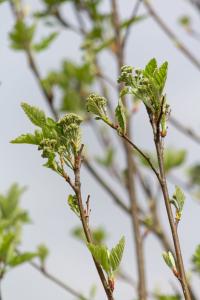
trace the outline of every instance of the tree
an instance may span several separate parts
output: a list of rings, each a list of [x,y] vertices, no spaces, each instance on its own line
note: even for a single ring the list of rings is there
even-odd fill
[[[182,187],[183,183],[172,176],[172,171],[185,163],[186,151],[182,149],[166,148],[165,143],[169,122],[180,131],[199,143],[200,139],[197,133],[170,116],[170,103],[165,92],[165,84],[167,79],[168,63],[164,61],[160,66],[155,58],[150,59],[142,68],[126,65],[125,52],[132,27],[152,16],[159,26],[199,71],[200,62],[176,36],[157,13],[150,1],[135,1],[131,15],[126,19],[122,19],[120,15],[119,2],[110,0],[110,9],[105,12],[101,1],[42,0],[42,9],[27,17],[24,4],[20,1],[7,1],[13,13],[15,24],[9,36],[11,47],[17,51],[22,51],[26,55],[30,69],[34,75],[52,115],[48,117],[41,109],[24,102],[21,106],[33,125],[37,127],[33,133],[25,133],[10,141],[15,144],[27,144],[36,145],[42,156],[46,160],[44,166],[50,169],[63,178],[73,191],[68,197],[68,205],[80,221],[80,227],[74,230],[74,235],[84,242],[92,257],[107,299],[114,299],[115,295],[116,278],[121,278],[130,283],[130,279],[119,267],[125,247],[125,238],[121,237],[118,243],[110,250],[105,241],[105,230],[93,228],[91,220],[91,209],[90,190],[85,196],[81,188],[82,176],[81,169],[85,168],[96,180],[101,187],[109,194],[110,198],[131,219],[136,259],[136,270],[131,272],[136,280],[136,298],[141,300],[152,299],[198,299],[192,286],[186,275],[186,267],[179,235],[179,224],[182,220],[186,198]],[[6,226],[2,225],[2,260],[1,273],[3,278],[6,270],[27,261],[45,276],[79,299],[89,299],[78,292],[78,286],[70,288],[47,271],[45,261],[48,252],[45,246],[41,246],[33,253],[21,253],[18,248],[19,243],[7,235],[12,236]],[[78,64],[69,59],[62,62],[60,69],[50,71],[44,78],[36,61],[36,54],[48,49],[58,36],[57,25],[81,37],[82,60]],[[147,287],[145,244],[146,238],[150,233],[162,244],[164,261],[170,269],[179,289],[165,295],[161,292],[153,292],[151,287],[149,291]],[[138,146],[132,132],[133,120],[138,109],[142,104],[145,109],[147,118],[150,123],[155,150],[153,153]],[[82,140],[81,127],[85,124],[92,127],[103,146],[103,155],[98,155],[93,159],[85,149]],[[189,168],[187,181],[183,186],[191,193],[199,194],[199,163]],[[118,81],[107,75],[101,63],[101,57],[108,51],[117,64]],[[103,177],[99,167],[102,167],[108,176],[112,176],[116,185],[125,191],[124,196],[128,199],[128,203],[116,192],[115,187]],[[191,27],[190,18],[183,15],[180,19],[180,23],[193,37],[197,37],[196,31]],[[161,221],[159,202],[164,203],[165,219],[171,232],[169,237]],[[76,20],[76,25],[63,13],[63,9],[68,6],[74,9]],[[194,272],[199,273],[199,245],[197,247],[192,260]],[[49,27],[49,33],[38,41],[38,23]],[[125,160],[124,171],[117,162],[118,149],[123,152]],[[138,14],[141,4],[146,8],[145,14]],[[172,193],[169,189],[169,179],[173,181],[174,188]],[[111,100],[112,88],[116,93],[114,104]],[[138,191],[138,186],[142,191],[142,196],[145,200],[143,205],[140,201],[141,195]],[[34,257],[39,257],[39,265],[33,261]],[[7,215],[8,221],[12,223],[13,216]],[[56,101],[58,97],[61,101],[58,108]],[[9,247],[13,248],[10,256]],[[91,292],[90,299],[95,296]],[[157,259],[161,259],[162,254]]]

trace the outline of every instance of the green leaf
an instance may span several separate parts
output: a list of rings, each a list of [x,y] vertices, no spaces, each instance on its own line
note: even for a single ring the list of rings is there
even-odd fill
[[[20,50],[25,50],[29,48],[31,44],[34,37],[36,27],[35,26],[35,25],[28,26],[23,20],[18,20],[15,25],[13,30],[10,34],[11,46],[13,49]]]
[[[118,268],[120,264],[122,258],[125,245],[125,237],[122,237],[119,242],[115,247],[111,249],[110,256],[110,263],[113,271],[116,271]]]
[[[143,73],[146,77],[150,77],[150,79],[153,75],[157,67],[157,62],[155,58],[152,58],[147,64],[143,72]]]
[[[30,105],[26,103],[22,103],[21,105],[24,111],[32,123],[37,126],[43,128],[46,124],[46,117],[44,112],[38,108]]]
[[[200,274],[200,243],[196,248],[194,255],[193,254],[192,259],[193,267],[194,271]]]
[[[49,251],[47,247],[43,244],[42,244],[38,246],[37,250],[37,254],[39,258],[42,265],[44,265],[46,259],[49,253]]]
[[[174,270],[176,269],[176,265],[173,255],[170,251],[166,252],[162,252],[164,253],[162,255],[165,262],[168,266],[170,269]]]
[[[40,42],[33,45],[32,47],[34,51],[39,52],[46,50],[56,38],[58,35],[58,33],[56,32],[54,32],[48,35],[48,36],[43,38]]]
[[[9,266],[14,267],[18,266],[24,263],[26,263],[30,261],[34,258],[38,256],[38,254],[36,253],[28,252],[24,252],[24,253],[13,256],[9,261],[9,263],[8,261]]]
[[[102,158],[100,157],[96,157],[96,161],[101,165],[105,167],[110,167],[112,165],[114,158],[115,151],[114,150],[112,147],[109,147],[106,152],[105,155],[106,156]]]
[[[94,258],[102,267],[107,274],[109,274],[111,272],[111,268],[109,260],[109,251],[106,246],[102,245],[96,245],[89,243],[88,242],[88,247],[91,253]]]
[[[17,144],[30,144],[39,145],[43,138],[43,137],[42,133],[39,133],[36,135],[31,134],[27,133],[28,134],[23,134],[15,139],[10,141],[12,142],[10,143]]]
[[[134,16],[124,21],[122,21],[121,25],[120,23],[120,28],[123,29],[127,29],[125,28],[132,26],[130,25],[134,25],[140,22],[141,21],[145,20],[148,16],[146,15],[137,15],[139,16]]]
[[[181,218],[182,213],[185,201],[185,196],[182,190],[177,186],[176,185],[175,190],[172,200],[170,201],[176,208],[176,219],[180,220]]]
[[[123,104],[121,100],[121,98],[119,98],[118,106],[117,107],[115,111],[115,115],[118,122],[120,131],[124,134],[126,133],[126,117],[125,110]]]
[[[73,212],[79,217],[80,217],[80,212],[77,200],[77,197],[74,195],[69,195],[68,198],[68,204]]]

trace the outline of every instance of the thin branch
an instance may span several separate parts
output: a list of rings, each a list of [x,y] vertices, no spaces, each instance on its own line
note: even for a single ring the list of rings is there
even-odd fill
[[[178,38],[174,33],[167,25],[163,20],[157,13],[154,9],[149,0],[144,0],[143,2],[149,13],[154,19],[159,26],[163,31],[172,41],[177,48],[182,52],[184,56],[188,58],[195,67],[199,70],[200,70],[200,62],[190,51]]]
[[[170,123],[178,130],[182,133],[189,137],[189,138],[193,140],[197,143],[200,144],[200,135],[199,135],[192,129],[184,125],[176,119],[174,117],[170,117],[169,120]]]
[[[92,243],[92,237],[88,224],[88,216],[86,216],[85,211],[83,204],[81,189],[80,175],[80,171],[82,160],[82,155],[83,145],[82,145],[75,159],[75,166],[74,170],[75,180],[75,184],[74,191],[76,195],[80,212],[80,217],[86,239],[88,243]],[[93,260],[95,264],[98,273],[107,296],[108,300],[114,300],[112,291],[108,284],[102,269],[100,265],[97,262],[93,256]]]
[[[181,250],[178,233],[177,231],[177,227],[175,223],[173,214],[170,202],[170,198],[169,194],[164,167],[164,153],[163,155],[164,149],[163,140],[161,139],[160,134],[159,125],[157,124],[150,118],[150,119],[152,126],[154,136],[154,140],[157,154],[158,161],[160,173],[160,184],[163,195],[164,200],[168,218],[171,230],[173,240],[176,256],[178,271],[177,277],[180,282],[184,296],[185,300],[191,300],[191,297],[186,277],[184,265]]]
[[[30,265],[48,279],[55,284],[66,291],[67,292],[76,297],[85,300],[89,300],[86,297],[79,293],[74,289],[66,284],[62,281],[53,275],[45,269],[41,267],[37,264],[34,262],[30,262]]]
[[[143,0],[137,0],[133,9],[133,11],[130,18],[132,20],[136,19],[138,12],[138,11]],[[126,30],[125,34],[122,41],[122,49],[124,49],[127,43],[127,41],[131,31],[131,27],[133,26],[129,25]]]

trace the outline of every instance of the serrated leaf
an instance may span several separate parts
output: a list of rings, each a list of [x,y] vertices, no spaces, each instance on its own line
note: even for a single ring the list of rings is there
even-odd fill
[[[46,124],[46,117],[44,112],[38,108],[30,105],[26,103],[22,103],[21,105],[24,111],[32,123],[37,126],[43,128]]]
[[[126,238],[122,237],[118,244],[113,248],[111,249],[110,256],[110,263],[113,271],[116,271],[120,264],[122,258],[125,245],[125,239]]]
[[[92,255],[96,261],[100,264],[107,274],[109,274],[111,271],[111,267],[109,261],[109,251],[106,246],[102,245],[96,245],[89,243],[88,242],[88,247]]]
[[[117,107],[115,111],[115,115],[119,125],[119,128],[122,132],[124,135],[126,132],[126,118],[125,109],[121,100],[121,98],[119,98],[118,106]]]
[[[152,77],[155,70],[156,70],[157,66],[157,62],[155,58],[152,58],[147,64],[143,72],[143,74],[147,77]]]
[[[34,51],[39,52],[46,50],[56,38],[58,35],[58,33],[56,32],[54,32],[50,34],[46,37],[42,38],[42,40],[38,43],[34,44],[32,47]]]
[[[30,144],[39,145],[40,142],[41,142],[42,138],[39,143],[38,139],[35,135],[27,133],[28,134],[23,134],[13,140],[11,140],[11,143],[16,144]]]

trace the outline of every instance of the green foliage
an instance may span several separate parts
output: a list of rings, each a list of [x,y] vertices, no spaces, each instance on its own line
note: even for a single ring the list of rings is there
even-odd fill
[[[119,126],[119,134],[121,131],[124,135],[126,132],[126,118],[125,109],[123,104],[121,98],[119,98],[118,105],[115,111],[115,115]]]
[[[72,211],[79,217],[80,217],[80,212],[78,203],[77,198],[75,195],[69,195],[68,198],[68,204]]]
[[[107,237],[107,233],[106,232],[102,227],[97,227],[99,228],[91,229],[90,228],[94,244],[96,245],[100,245],[104,243]],[[72,231],[72,235],[78,239],[85,242],[86,241],[84,232],[82,228],[82,227],[77,226],[79,227],[75,227]]]
[[[170,202],[175,206],[176,210],[176,219],[179,221],[181,218],[182,214],[185,201],[185,196],[182,190],[177,186],[176,185],[175,191],[173,197]]]
[[[188,170],[188,174],[191,186],[192,185],[194,185],[199,186],[200,184],[200,164],[196,164],[194,165]]]
[[[67,114],[57,122],[50,118],[46,117],[43,111],[26,103],[22,103],[22,107],[28,117],[33,124],[41,128],[40,132],[38,130],[33,134],[24,134],[13,140],[10,142],[19,144],[20,143],[34,144],[38,146],[38,150],[42,150],[42,157],[48,159],[44,166],[48,167],[55,171],[60,175],[64,176],[64,163],[71,168],[74,168],[75,157],[77,153],[80,148],[81,140],[80,126],[82,119],[78,115],[74,114]]]
[[[165,172],[168,173],[174,169],[175,168],[179,167],[185,162],[187,153],[186,152],[186,151],[182,149],[178,150],[173,148],[166,148],[164,154],[164,164]],[[154,153],[146,152],[145,152],[147,155],[151,160],[156,167],[158,167],[158,164],[156,156]],[[140,160],[145,167],[149,168],[149,164],[147,162],[143,157],[138,154]]]
[[[34,51],[39,52],[43,51],[49,48],[49,47],[56,38],[58,35],[58,33],[56,32],[52,32],[54,33],[50,33],[47,37],[42,38],[40,42],[34,44],[32,48],[33,48]]]
[[[36,107],[30,106],[30,105],[26,103],[22,103],[21,106],[28,117],[33,124],[39,127],[43,128],[46,124],[46,117],[43,111]]]
[[[0,194],[0,256],[1,260],[0,269],[0,276],[1,278],[10,270],[15,267],[27,262],[31,260],[37,256],[37,252],[24,252],[20,253],[16,250],[20,246],[21,240],[21,236],[23,225],[29,222],[29,217],[27,212],[20,207],[19,203],[21,195],[25,189],[19,187],[17,184],[11,186],[6,195]]]
[[[11,47],[14,49],[19,50],[23,50],[30,49],[34,36],[36,28],[35,25],[28,25],[22,20],[18,20],[20,21],[17,21],[14,27],[12,32],[10,33]]]
[[[96,161],[101,165],[105,167],[109,167],[113,165],[112,164],[114,159],[115,152],[113,148],[111,147],[109,147],[105,153],[105,156],[103,158],[99,157],[96,157]]]
[[[16,50],[22,50],[29,51],[34,50],[32,51],[40,52],[46,50],[52,43],[55,39],[57,37],[58,33],[55,32],[51,33],[46,37],[42,38],[40,42],[36,43],[34,43],[34,39],[36,31],[36,25],[34,24],[30,25],[26,24],[25,19],[21,19],[16,22],[14,27],[9,36],[10,38],[11,44],[11,48],[15,49]]]
[[[180,17],[179,20],[178,19],[180,25],[182,25],[182,26],[187,28],[190,27],[191,23],[191,20],[189,16],[188,15],[184,15]]]
[[[94,80],[94,72],[90,64],[85,63],[81,64],[77,64],[71,61],[64,61],[62,64],[61,69],[57,71],[53,71],[49,73],[47,77],[43,79],[42,83],[44,87],[48,93],[52,93],[55,88],[58,88],[61,93],[61,110],[69,112],[78,112],[85,113],[85,98],[89,95],[89,90]]]
[[[173,255],[170,251],[166,252],[163,252],[163,258],[168,267],[173,271],[176,270],[176,265]]]
[[[144,70],[139,69],[135,69],[129,66],[123,66],[121,70],[121,74],[118,80],[119,83],[124,83],[125,87],[122,91],[123,94],[130,94],[135,96],[136,98],[142,100],[146,107],[148,111],[156,117],[158,118],[161,112],[161,110],[167,114],[169,110],[169,107],[167,103],[163,103],[163,92],[167,76],[168,63],[164,62],[160,67],[157,66],[157,62],[154,58],[149,61]]]
[[[199,244],[196,248],[195,252],[192,258],[193,267],[194,271],[200,274],[200,246]]]
[[[40,260],[41,266],[44,267],[45,262],[49,254],[49,250],[48,249],[44,244],[39,244],[41,245],[38,245],[37,249],[37,253],[38,257]]]
[[[113,248],[110,251],[106,246],[102,245],[97,245],[89,243],[88,247],[92,255],[95,259],[102,267],[108,276],[108,278],[112,278],[113,277],[113,273],[117,270],[120,264],[123,254],[125,243],[125,239],[126,238],[122,237],[118,244]]]
[[[105,121],[109,120],[108,119],[107,114],[107,100],[103,97],[100,96],[96,94],[90,94],[87,99],[87,101],[86,103],[88,112],[90,112],[97,116],[97,119],[101,119]]]

